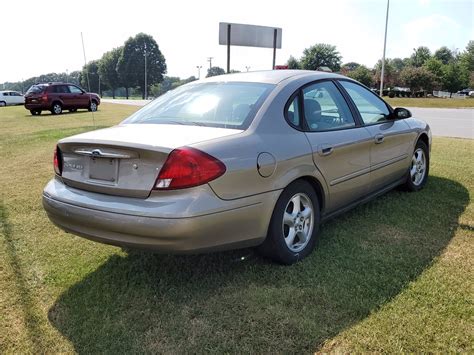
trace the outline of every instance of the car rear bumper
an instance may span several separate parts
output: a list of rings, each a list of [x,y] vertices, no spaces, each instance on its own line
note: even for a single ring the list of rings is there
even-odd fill
[[[47,110],[47,109],[44,103],[25,103],[24,105],[26,109],[31,110],[36,109]]]
[[[169,201],[169,196],[154,196],[147,199],[140,199],[110,196],[104,199],[105,195],[69,188],[54,178],[46,187],[43,193],[43,205],[51,221],[64,230],[102,243],[134,248],[149,249],[165,253],[193,253],[233,249],[258,245],[264,240],[273,209],[281,191],[275,191],[238,200],[226,201],[219,199],[214,193],[215,204],[208,203],[209,195],[212,191],[208,185],[188,190],[193,199],[199,198],[199,193],[206,204],[200,204],[200,211],[191,202],[187,211],[172,211],[176,208],[182,208],[181,202],[175,203]],[[170,212],[178,217],[169,217]],[[182,196],[178,196],[177,200],[182,200]]]

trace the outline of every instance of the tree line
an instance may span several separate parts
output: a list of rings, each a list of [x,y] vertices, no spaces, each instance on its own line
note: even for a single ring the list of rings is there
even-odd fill
[[[167,69],[166,60],[154,38],[150,34],[140,33],[134,37],[130,37],[122,46],[106,52],[100,59],[89,61],[81,70],[68,73],[50,73],[15,83],[5,82],[3,88],[25,92],[32,84],[46,82],[67,82],[79,85],[90,91],[101,94],[105,92],[115,98],[116,95],[128,97],[132,94],[140,93],[145,99],[145,91],[151,96],[158,96],[185,83],[196,80],[194,76],[184,79],[166,76]],[[385,59],[384,86],[388,88],[407,87],[413,92],[439,90],[454,92],[469,87],[474,88],[474,41],[470,40],[463,52],[451,50],[444,45],[433,53],[426,47],[422,46],[415,49],[410,57]],[[382,60],[378,61],[374,67],[370,68],[355,62],[342,63],[342,57],[334,45],[319,43],[305,49],[301,58],[290,57],[286,63],[289,69],[326,70],[337,72],[355,79],[370,87],[379,87]],[[206,77],[225,74],[225,70],[217,66],[208,68]],[[145,60],[147,71],[147,86],[145,90]]]
[[[413,92],[443,90],[453,93],[468,87],[474,88],[474,41],[470,40],[464,51],[460,52],[451,50],[444,45],[433,53],[426,46],[421,46],[415,49],[410,57],[386,59],[384,73],[384,87],[390,88],[399,87],[407,87]],[[372,69],[355,62],[342,63],[340,54],[335,46],[327,44],[316,44],[304,50],[303,55],[299,60],[291,56],[287,62],[289,69],[297,69],[318,70],[328,68],[334,72],[338,72],[359,81],[369,87],[379,87],[381,75],[382,61],[380,59]]]

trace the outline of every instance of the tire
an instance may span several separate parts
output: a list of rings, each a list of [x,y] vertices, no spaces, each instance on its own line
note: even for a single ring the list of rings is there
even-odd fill
[[[31,115],[36,116],[34,115],[39,115],[41,114],[41,110],[30,110]]]
[[[425,185],[427,183],[429,171],[429,163],[430,159],[428,146],[423,141],[419,140],[416,145],[413,154],[411,163],[408,169],[407,179],[403,187],[409,191],[418,191],[422,189]]]
[[[92,112],[96,112],[97,110],[97,102],[93,100],[92,100],[89,105],[89,106],[88,110]]]
[[[5,107],[6,106],[6,102],[4,101],[0,101],[0,107]]]
[[[75,108],[73,109],[69,109],[69,112],[73,113],[77,111],[77,109]]]
[[[301,180],[297,180],[285,188],[278,200],[275,206],[270,223],[267,236],[263,244],[258,247],[258,251],[265,256],[275,261],[283,264],[290,265],[302,259],[310,254],[317,245],[320,216],[320,210],[317,196],[313,188],[308,182]],[[300,204],[297,208],[294,202],[300,200]]]
[[[54,115],[58,115],[62,113],[62,105],[58,102],[54,102],[51,108],[51,113]]]

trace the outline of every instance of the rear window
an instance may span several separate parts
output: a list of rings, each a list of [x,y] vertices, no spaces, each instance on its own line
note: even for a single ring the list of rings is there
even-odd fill
[[[46,86],[42,85],[34,85],[30,87],[26,93],[27,94],[33,94],[42,93],[44,90]]]
[[[219,83],[197,83],[180,87],[161,96],[122,122],[124,124],[179,124],[241,129],[247,128],[263,102],[275,85],[270,84],[231,82]]]

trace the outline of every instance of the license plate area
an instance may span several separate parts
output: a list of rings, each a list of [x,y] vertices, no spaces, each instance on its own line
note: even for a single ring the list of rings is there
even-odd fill
[[[92,158],[91,156],[89,164],[89,179],[97,182],[109,184],[116,184],[118,175],[118,159],[106,158]]]

